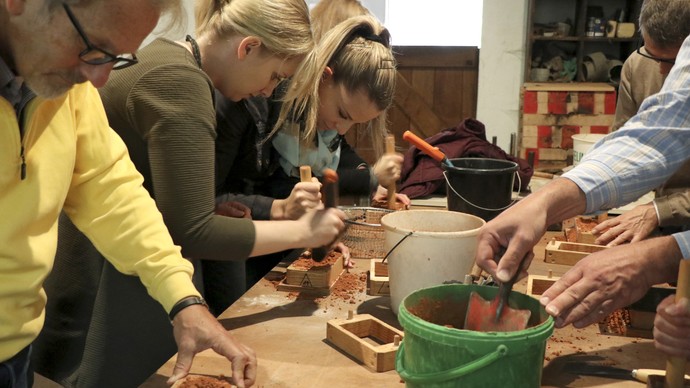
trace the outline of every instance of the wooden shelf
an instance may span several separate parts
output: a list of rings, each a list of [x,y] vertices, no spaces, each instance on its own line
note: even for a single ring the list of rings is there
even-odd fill
[[[609,60],[616,59],[622,62],[636,49],[636,43],[639,39],[639,32],[631,37],[625,37],[587,36],[587,17],[591,8],[596,7],[601,8],[604,22],[613,17],[617,10],[622,10],[625,15],[624,21],[637,23],[642,0],[529,0],[526,45],[527,50],[526,55],[524,74],[525,82],[531,82],[531,76],[530,72],[533,66],[533,60],[539,58],[542,62],[547,62],[558,52],[564,60],[575,60],[576,73],[572,82],[585,82],[586,73],[584,62],[588,55],[594,52],[603,52]],[[545,36],[541,34],[545,26],[551,26],[562,22],[570,23],[570,36],[555,35],[551,36]],[[595,81],[604,82],[609,80],[595,79]]]

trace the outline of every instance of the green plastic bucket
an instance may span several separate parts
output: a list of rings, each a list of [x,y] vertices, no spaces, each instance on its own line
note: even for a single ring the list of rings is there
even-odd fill
[[[536,299],[513,291],[508,302],[511,307],[530,310],[532,314],[527,329],[513,332],[481,332],[457,329],[463,327],[470,294],[473,290],[487,300],[494,298],[499,288],[474,285],[450,284],[421,289],[408,295],[400,305],[398,319],[406,333],[396,355],[396,370],[409,388],[461,387],[465,388],[482,387],[492,388],[499,387],[540,387],[546,343],[553,331],[553,321]]]

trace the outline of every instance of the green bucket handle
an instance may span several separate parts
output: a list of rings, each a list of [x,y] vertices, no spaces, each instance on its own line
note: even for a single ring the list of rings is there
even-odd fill
[[[507,355],[508,351],[508,347],[503,344],[498,345],[495,351],[484,356],[467,364],[456,367],[446,371],[420,374],[412,374],[406,370],[403,364],[404,350],[404,340],[400,343],[396,358],[396,369],[399,375],[404,381],[414,383],[439,383],[455,379],[474,372],[479,369],[487,366],[497,360]]]

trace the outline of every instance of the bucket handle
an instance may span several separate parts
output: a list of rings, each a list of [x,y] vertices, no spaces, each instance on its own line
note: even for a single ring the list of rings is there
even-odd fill
[[[410,231],[397,242],[386,254],[382,260],[381,263],[384,263],[386,260],[390,255],[405,239],[413,234],[413,233],[414,232]]]
[[[407,371],[403,365],[404,351],[404,339],[400,344],[396,356],[396,369],[399,375],[404,381],[419,384],[441,383],[447,381],[458,378],[476,371],[487,366],[508,354],[508,347],[503,344],[498,345],[495,351],[489,353],[474,361],[445,371],[419,374],[413,374]]]
[[[499,208],[486,208],[475,204],[469,201],[457,192],[450,183],[447,175],[447,171],[443,171],[443,175],[447,185],[457,196],[465,202],[474,207],[482,210],[489,211],[501,211],[506,209],[515,204],[518,200],[513,200],[507,205],[503,207]],[[521,184],[521,179],[517,170],[515,174],[517,177],[519,183],[518,187],[522,187]]]

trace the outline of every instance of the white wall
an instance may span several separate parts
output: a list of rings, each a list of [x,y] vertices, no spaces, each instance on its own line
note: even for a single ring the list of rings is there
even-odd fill
[[[477,119],[486,125],[488,137],[497,136],[499,146],[508,153],[511,133],[517,133],[519,126],[520,89],[524,79],[523,72],[525,57],[525,47],[528,0],[484,0],[481,47],[479,59],[479,66]]]
[[[182,0],[186,14],[185,17],[185,25],[177,29],[164,31],[161,30],[161,26],[167,26],[167,18],[161,18],[157,26],[154,30],[144,41],[141,47],[145,46],[159,36],[163,36],[169,39],[176,40],[184,40],[184,37],[188,34],[194,35],[194,28],[195,24],[194,17],[194,10],[195,0]]]

